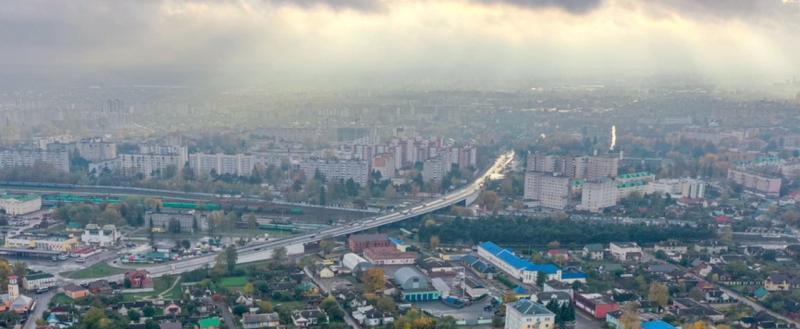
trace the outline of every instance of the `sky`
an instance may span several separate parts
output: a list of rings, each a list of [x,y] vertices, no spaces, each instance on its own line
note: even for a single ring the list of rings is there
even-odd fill
[[[636,76],[694,76],[718,82],[747,79],[780,81],[800,75],[800,0],[382,0],[199,0],[193,1],[5,0],[0,10],[0,83],[40,83],[103,82],[153,84],[226,84],[235,85],[359,81],[371,83],[512,79],[597,79]]]

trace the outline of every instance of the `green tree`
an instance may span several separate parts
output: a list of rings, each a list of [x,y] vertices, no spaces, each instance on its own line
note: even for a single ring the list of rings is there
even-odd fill
[[[285,247],[278,247],[272,250],[272,260],[276,262],[277,263],[282,263],[286,260],[287,256],[287,251]]]

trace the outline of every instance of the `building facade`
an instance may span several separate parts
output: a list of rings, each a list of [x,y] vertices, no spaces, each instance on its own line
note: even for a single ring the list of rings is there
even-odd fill
[[[522,299],[506,305],[505,329],[551,329],[555,328],[555,315],[543,305],[536,303],[529,299]]]
[[[569,177],[555,176],[552,174],[541,172],[528,172],[525,174],[524,195],[524,199],[533,200],[538,200],[541,206],[546,208],[561,209],[565,209],[568,205],[571,185]]]

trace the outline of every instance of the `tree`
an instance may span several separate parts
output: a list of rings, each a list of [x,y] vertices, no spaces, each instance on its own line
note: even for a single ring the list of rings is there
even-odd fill
[[[439,247],[440,243],[440,238],[436,235],[432,235],[429,240],[430,246],[431,250],[435,250]]]
[[[397,197],[397,193],[395,188],[392,184],[388,184],[384,190],[384,197],[388,199],[394,199]]]
[[[547,274],[543,272],[537,272],[536,275],[536,285],[539,287],[543,287],[547,279]]]
[[[248,282],[243,286],[242,291],[245,295],[252,296],[255,292],[255,286],[252,282]]]
[[[127,316],[130,321],[138,323],[140,319],[141,315],[136,309],[129,309],[127,312]]]
[[[623,314],[620,319],[621,329],[641,329],[641,322],[638,309],[638,305],[632,302],[627,304],[626,305]]]
[[[234,271],[238,259],[238,255],[236,247],[234,245],[230,245],[224,250],[225,258],[225,262],[228,273],[230,273]]]
[[[380,310],[384,312],[394,312],[396,309],[396,303],[390,297],[382,296],[376,300],[375,307],[379,310]]]
[[[332,240],[328,239],[323,239],[325,240],[320,241],[319,245],[323,255],[327,255],[328,254],[336,247],[336,243]]]
[[[250,229],[254,229],[258,228],[258,223],[256,218],[255,215],[251,214],[248,214],[247,219],[248,226]]]
[[[156,313],[156,309],[152,306],[148,305],[142,308],[142,312],[144,316],[149,318],[153,317]]]
[[[170,218],[168,222],[168,228],[167,226],[168,231],[172,234],[177,234],[181,233],[181,225],[179,221],[175,218]]]
[[[663,308],[667,306],[669,299],[669,290],[667,286],[661,283],[654,282],[649,286],[648,299],[651,301],[656,303]]]
[[[692,324],[692,329],[707,329],[708,327],[708,326],[705,321],[699,320]]]
[[[364,288],[366,292],[374,292],[383,289],[385,285],[385,274],[383,269],[376,267],[368,270],[363,273],[361,279],[364,284]]]
[[[274,309],[272,303],[269,301],[260,301],[258,304],[259,308],[262,313],[270,313],[274,311]]]
[[[130,289],[132,287],[132,283],[130,279],[131,278],[126,277],[123,281],[123,287],[127,289]]]
[[[287,251],[285,247],[279,247],[274,249],[273,248],[272,256],[272,260],[276,262],[277,263],[282,263],[286,260],[287,256]]]
[[[13,267],[13,271],[15,275],[19,278],[23,278],[27,276],[27,270],[28,272],[27,264],[23,262],[16,262]]]
[[[409,328],[418,329],[435,329],[435,323],[433,319],[418,309],[413,308],[404,315],[397,319],[394,323],[394,328],[399,329],[405,329]]]

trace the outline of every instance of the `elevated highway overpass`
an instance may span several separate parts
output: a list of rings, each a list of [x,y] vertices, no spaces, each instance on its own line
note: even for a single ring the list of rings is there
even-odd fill
[[[514,158],[514,152],[510,151],[500,155],[489,169],[470,184],[445,195],[438,199],[415,205],[387,214],[370,217],[348,224],[337,226],[314,232],[246,246],[239,248],[237,263],[247,263],[267,259],[272,256],[272,251],[282,247],[286,248],[351,234],[398,222],[436,211],[463,202],[470,204],[476,200],[492,176],[500,174]],[[154,276],[182,273],[213,265],[217,254],[203,256],[169,263],[145,267]],[[121,279],[121,275],[111,275],[103,279],[116,280]]]

